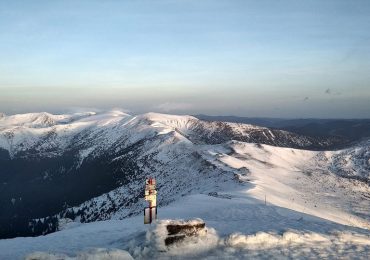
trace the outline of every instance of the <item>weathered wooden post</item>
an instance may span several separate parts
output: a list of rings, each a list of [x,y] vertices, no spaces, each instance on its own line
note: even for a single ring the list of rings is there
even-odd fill
[[[154,178],[149,177],[146,181],[145,186],[145,200],[149,202],[149,207],[144,208],[144,224],[151,224],[157,217],[156,197],[157,193],[156,188],[156,182]]]

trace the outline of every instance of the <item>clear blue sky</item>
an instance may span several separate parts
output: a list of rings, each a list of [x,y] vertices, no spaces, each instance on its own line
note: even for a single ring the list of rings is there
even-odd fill
[[[0,0],[0,110],[8,114],[30,111],[43,111],[60,112],[75,108],[102,108],[121,107],[136,113],[148,111],[188,114],[203,113],[217,115],[230,115],[276,117],[370,117],[370,0],[348,0],[254,0],[92,0],[82,1],[76,0],[34,1]]]

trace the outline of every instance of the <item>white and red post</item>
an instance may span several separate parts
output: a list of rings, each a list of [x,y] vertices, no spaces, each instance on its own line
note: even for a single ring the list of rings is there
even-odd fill
[[[156,182],[154,178],[149,177],[146,181],[145,186],[145,200],[149,202],[149,207],[144,208],[144,224],[151,224],[157,217],[156,197],[157,193],[156,188]]]

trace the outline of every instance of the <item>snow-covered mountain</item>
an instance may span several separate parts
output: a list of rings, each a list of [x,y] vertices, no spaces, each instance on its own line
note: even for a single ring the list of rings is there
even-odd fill
[[[129,137],[137,140],[143,135],[149,134],[161,128],[168,133],[175,132],[194,143],[199,144],[217,144],[232,140],[268,144],[277,146],[297,148],[323,149],[335,144],[337,140],[331,139],[306,137],[280,130],[272,130],[267,128],[244,124],[220,122],[206,122],[191,116],[177,116],[151,113],[135,116],[131,116],[120,111],[112,111],[98,114],[94,112],[80,113],[65,115],[54,115],[47,113],[34,113],[0,117],[0,147],[9,151],[10,157],[29,155],[32,151],[41,155],[50,157],[64,152],[69,149],[74,149],[77,141],[80,147],[99,148],[93,150],[97,153],[102,152],[116,142]]]
[[[67,217],[84,222],[125,219],[141,213],[144,205],[143,196],[143,182],[147,176],[155,177],[158,183],[159,205],[169,207],[187,198],[202,196],[232,203],[244,201],[255,201],[305,214],[341,225],[348,225],[364,229],[370,228],[370,199],[369,195],[370,141],[365,141],[347,149],[335,151],[320,151],[332,145],[336,140],[307,137],[283,131],[243,124],[202,121],[190,116],[179,116],[151,113],[133,116],[116,110],[104,113],[82,113],[67,115],[53,115],[46,113],[37,113],[0,117],[0,212],[5,236],[41,234],[46,230],[37,226],[40,221],[51,227],[45,231],[52,231],[56,226],[51,217],[60,219]],[[262,210],[254,207],[244,210]]]

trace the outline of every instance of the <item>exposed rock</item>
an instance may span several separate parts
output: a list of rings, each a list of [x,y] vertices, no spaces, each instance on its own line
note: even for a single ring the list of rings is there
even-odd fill
[[[196,220],[180,221],[174,221],[166,226],[167,231],[168,235],[165,239],[165,245],[168,246],[175,243],[183,240],[187,237],[190,237],[197,236],[201,233],[206,232],[205,228],[205,224],[202,220],[198,219],[194,219]]]

